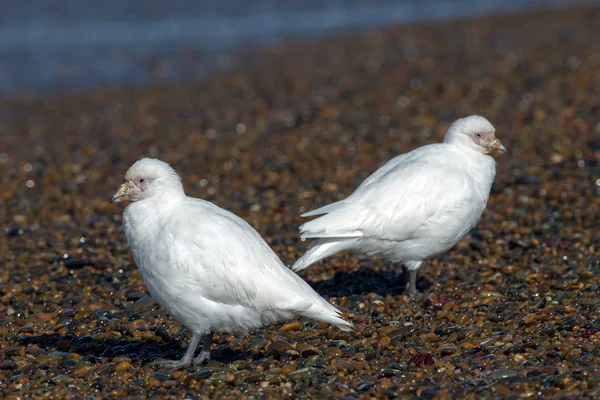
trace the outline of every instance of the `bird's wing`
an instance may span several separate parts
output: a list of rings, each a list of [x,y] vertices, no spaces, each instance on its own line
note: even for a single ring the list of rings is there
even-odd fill
[[[190,292],[219,303],[266,309],[280,309],[298,312],[306,311],[316,304],[323,303],[324,307],[335,310],[299,277],[283,265],[277,256],[255,230],[247,223],[239,217],[210,203],[197,199],[187,198],[184,211],[176,212],[163,230],[170,245],[168,258],[172,268],[177,268],[186,281]]]
[[[369,176],[366,180],[362,182],[361,186],[367,186],[375,182],[405,160],[409,154],[404,154],[393,158],[386,163]],[[327,214],[340,209],[344,207],[344,200],[330,204],[326,205],[317,209],[301,214],[301,217],[307,217],[320,215]]]
[[[391,171],[397,168],[400,164],[405,163],[413,158],[415,153],[419,152],[420,148],[410,153],[399,155],[391,159],[378,169],[374,172],[362,182],[360,186],[368,186],[376,182]],[[427,146],[420,149],[426,149],[429,147]]]
[[[340,237],[362,237],[367,236],[400,241],[413,237],[432,222],[442,222],[456,212],[469,198],[471,191],[468,186],[473,183],[464,171],[452,167],[452,163],[439,156],[438,146],[426,146],[418,152],[412,152],[391,160],[362,183],[352,195],[338,203],[337,207],[329,213],[306,223],[300,227],[302,238],[325,237],[329,238]]]
[[[359,202],[374,216],[370,217],[374,222],[367,226],[368,235],[374,235],[382,239],[399,240],[405,240],[417,237],[424,232],[428,235],[443,235],[443,231],[435,232],[430,232],[428,227],[432,225],[439,226],[446,222],[450,222],[457,213],[462,213],[465,205],[471,201],[474,194],[472,189],[473,181],[465,171],[435,162],[429,162],[425,160],[415,160],[402,165],[401,169],[393,170],[382,178],[376,186],[366,187],[364,191],[359,192],[360,196]]]

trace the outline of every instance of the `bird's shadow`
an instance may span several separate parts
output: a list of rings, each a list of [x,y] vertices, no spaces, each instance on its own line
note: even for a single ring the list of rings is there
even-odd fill
[[[49,351],[49,355],[62,356],[64,366],[74,365],[75,361],[68,356],[69,352],[83,356],[82,360],[92,364],[100,363],[106,360],[110,361],[119,357],[126,357],[133,361],[142,360],[142,366],[157,358],[176,360],[182,358],[187,348],[187,338],[182,341],[171,338],[162,343],[154,340],[132,340],[124,339],[102,340],[96,339],[90,336],[79,336],[71,334],[63,335],[54,333],[29,336],[15,336],[10,340],[23,346],[34,345]],[[259,359],[265,356],[264,352],[254,353],[236,350],[226,346],[220,346],[211,351],[211,360],[227,363],[240,359]]]
[[[390,295],[394,296],[398,295],[405,294],[406,290],[405,285],[405,278],[403,273],[391,270],[382,270],[378,271],[366,266],[364,266],[359,269],[354,271],[340,271],[336,272],[333,278],[321,281],[314,281],[306,279],[307,283],[317,292],[324,297],[337,297],[363,295],[370,293],[375,293],[382,296]],[[422,292],[432,286],[432,283],[424,277],[420,276],[417,280],[417,289]]]
[[[49,351],[49,355],[55,355],[63,358],[61,363],[66,367],[77,362],[67,355],[74,352],[83,357],[82,360],[92,364],[102,363],[120,357],[125,357],[134,362],[141,359],[143,366],[157,358],[176,360],[181,358],[185,353],[189,339],[170,336],[164,329],[159,328],[155,333],[164,340],[160,341],[149,339],[142,340],[128,339],[109,339],[103,340],[88,336],[81,336],[73,334],[44,334],[28,336],[22,335],[13,337],[9,340],[23,346],[34,345]],[[405,293],[405,282],[403,273],[392,270],[376,270],[368,266],[364,266],[354,271],[339,271],[330,279],[319,281],[306,280],[312,288],[324,297],[344,297],[365,295],[369,293],[375,293],[382,296],[391,295],[400,295]],[[282,355],[272,351],[251,352],[231,348],[225,343],[221,343],[217,348],[211,351],[211,361],[216,361],[225,364],[242,359],[249,359],[258,360],[272,355],[276,358]],[[417,281],[417,290],[424,291],[432,285],[425,277],[419,277]]]

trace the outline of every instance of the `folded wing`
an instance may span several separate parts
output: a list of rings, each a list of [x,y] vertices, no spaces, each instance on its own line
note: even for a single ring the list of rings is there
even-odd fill
[[[440,158],[423,156],[423,151],[437,152],[435,146],[426,146],[418,152],[420,156],[416,157],[414,152],[394,158],[365,180],[348,198],[309,213],[310,215],[325,214],[300,226],[301,238],[351,238],[370,237],[400,241],[412,238],[432,224],[439,224],[461,209],[464,203],[468,201],[471,194],[470,177],[463,171],[440,163]]]
[[[285,310],[332,323],[343,329],[349,329],[351,325],[337,316],[341,313],[321,297],[303,280],[283,265],[277,256],[255,230],[239,217],[210,203],[201,200],[188,198],[186,206],[186,213],[178,215],[179,221],[172,221],[177,230],[167,229],[173,236],[171,241],[177,244],[170,247],[171,253],[169,257],[173,265],[190,276],[190,290],[215,302],[267,310]]]

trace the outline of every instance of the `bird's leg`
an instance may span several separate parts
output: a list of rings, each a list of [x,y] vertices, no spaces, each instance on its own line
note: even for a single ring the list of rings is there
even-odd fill
[[[406,286],[406,290],[407,294],[411,297],[417,297],[419,293],[416,287],[417,271],[418,270],[407,270],[409,278],[407,283]]]
[[[152,361],[149,365],[155,367],[173,369],[189,368],[192,364],[194,353],[198,346],[200,341],[201,335],[194,332],[190,343],[188,347],[184,356],[179,360],[175,360],[157,359]]]
[[[416,298],[421,296],[421,293],[418,292],[416,285],[417,275],[417,271],[422,262],[407,262],[403,267],[404,278],[406,283],[405,292],[408,295],[412,298]]]
[[[193,359],[193,364],[194,366],[198,366],[202,364],[210,359],[210,348],[212,344],[213,334],[213,332],[211,332],[205,335],[203,345],[201,351],[199,355]]]

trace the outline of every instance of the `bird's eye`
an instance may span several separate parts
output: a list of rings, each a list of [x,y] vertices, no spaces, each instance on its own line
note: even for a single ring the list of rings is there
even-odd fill
[[[482,134],[480,133],[476,133],[476,135],[474,135],[478,138],[481,138],[482,136]]]
[[[144,183],[145,181],[145,179],[143,178],[139,178],[139,183]]]

